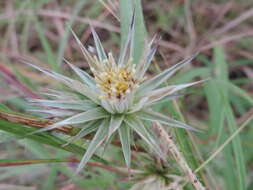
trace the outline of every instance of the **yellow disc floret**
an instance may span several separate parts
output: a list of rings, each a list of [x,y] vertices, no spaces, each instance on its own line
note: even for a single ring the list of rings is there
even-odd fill
[[[95,79],[98,86],[104,93],[103,98],[109,98],[109,99],[113,98],[120,99],[124,98],[126,94],[131,92],[137,85],[137,79],[136,81],[134,77],[135,71],[135,64],[132,64],[132,62],[130,59],[127,64],[123,66],[117,65],[116,65],[114,60],[111,54],[109,54],[109,59],[104,61],[103,64],[100,65],[98,70],[92,70],[95,76]]]

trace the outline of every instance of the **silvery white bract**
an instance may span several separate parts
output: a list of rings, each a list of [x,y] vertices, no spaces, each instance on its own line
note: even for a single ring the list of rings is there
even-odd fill
[[[170,127],[177,127],[194,130],[193,128],[187,125],[152,110],[153,106],[166,100],[178,97],[176,92],[187,87],[197,84],[199,82],[177,85],[172,85],[160,88],[160,86],[172,76],[175,72],[193,59],[196,55],[190,57],[167,69],[150,79],[145,79],[145,74],[153,58],[157,48],[152,46],[154,39],[149,43],[146,44],[141,61],[137,64],[133,62],[132,57],[134,33],[134,15],[129,30],[129,35],[117,61],[113,57],[112,53],[106,53],[93,27],[92,32],[95,43],[96,51],[96,55],[91,54],[82,44],[76,35],[72,32],[81,49],[84,56],[91,69],[93,76],[64,60],[73,70],[81,80],[75,80],[55,72],[51,71],[32,65],[35,68],[64,84],[69,90],[62,91],[52,90],[46,94],[49,99],[30,99],[31,102],[43,107],[39,110],[34,111],[46,113],[62,119],[54,124],[39,130],[35,133],[51,130],[66,125],[71,125],[80,129],[79,133],[71,139],[73,141],[94,132],[96,133],[89,145],[87,150],[82,159],[77,170],[79,172],[86,164],[98,148],[104,143],[109,143],[113,134],[118,132],[126,164],[130,168],[132,132],[137,133],[149,146],[153,151],[161,156],[163,155],[159,145],[159,141],[152,134],[148,127],[143,124],[149,124],[154,121]]]

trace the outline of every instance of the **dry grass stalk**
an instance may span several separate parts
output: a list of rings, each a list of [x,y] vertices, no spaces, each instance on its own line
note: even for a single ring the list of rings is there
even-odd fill
[[[188,180],[193,186],[196,190],[204,190],[206,189],[198,179],[192,169],[190,168],[185,159],[172,139],[172,135],[167,133],[163,128],[160,123],[156,122],[155,124],[159,132],[161,139],[168,147],[167,147],[169,152],[170,152],[176,161],[179,166],[185,174]]]

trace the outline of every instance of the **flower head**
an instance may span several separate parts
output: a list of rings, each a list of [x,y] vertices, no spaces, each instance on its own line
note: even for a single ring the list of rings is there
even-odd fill
[[[112,57],[112,60],[106,60],[105,65],[107,62],[108,66],[106,67],[102,67],[100,71],[96,72],[94,69],[93,72],[95,76],[95,80],[97,84],[101,91],[105,94],[103,97],[104,98],[112,99],[114,101],[118,100],[119,101],[125,98],[127,94],[131,93],[137,86],[137,82],[138,82],[134,77],[134,75],[136,71],[134,65],[130,63],[126,66],[124,66],[110,65],[110,63],[113,59]]]
[[[154,39],[146,45],[140,64],[134,63],[131,56],[131,43],[133,39],[134,28],[133,23],[129,30],[129,35],[117,61],[113,57],[112,53],[106,53],[93,27],[92,32],[95,43],[96,51],[96,55],[91,54],[80,41],[73,31],[72,32],[81,49],[84,56],[91,69],[93,76],[71,64],[66,59],[65,61],[72,69],[79,76],[80,80],[75,80],[55,72],[51,71],[32,65],[34,67],[53,78],[61,82],[70,89],[67,91],[62,91],[52,90],[46,95],[49,99],[33,99],[29,101],[40,105],[43,109],[35,111],[44,112],[62,119],[54,124],[39,130],[37,132],[45,131],[57,128],[67,124],[79,128],[78,134],[71,139],[74,140],[85,136],[95,131],[95,135],[91,141],[86,152],[83,157],[78,168],[78,172],[82,169],[102,143],[108,143],[113,133],[118,132],[126,164],[130,168],[131,154],[131,148],[132,131],[138,134],[150,147],[154,152],[162,156],[163,154],[159,145],[159,141],[155,139],[148,127],[143,125],[155,121],[170,127],[178,127],[188,129],[194,129],[188,125],[172,119],[162,114],[152,110],[153,106],[167,100],[178,97],[177,91],[198,83],[199,82],[177,85],[172,85],[160,88],[161,85],[180,68],[191,61],[196,56],[194,55],[165,70],[156,76],[150,79],[145,79],[145,73],[151,63],[156,51],[156,47],[152,47]]]

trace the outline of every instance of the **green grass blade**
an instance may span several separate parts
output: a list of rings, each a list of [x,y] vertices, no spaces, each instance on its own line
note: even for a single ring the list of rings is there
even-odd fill
[[[242,97],[243,98],[247,101],[249,102],[249,104],[253,105],[253,98],[247,93],[243,90],[237,86],[230,82],[225,82],[223,83],[222,81],[221,86],[222,84],[225,88],[229,88],[229,90],[237,95]]]
[[[253,116],[249,117],[233,134],[218,148],[210,157],[195,170],[195,172],[197,172],[207,165],[210,161],[211,161],[221,152],[224,147],[230,143],[232,139],[238,135],[245,127],[249,125],[253,118]]]
[[[242,150],[242,146],[240,137],[236,136],[232,141],[232,146],[235,158],[235,159],[237,171],[236,177],[237,176],[239,182],[237,186],[238,188],[236,189],[241,190],[245,190],[246,188],[246,182],[245,184],[246,176],[246,170],[245,165],[244,154]],[[228,71],[227,64],[225,58],[225,53],[221,46],[220,48],[219,46],[214,49],[215,62],[217,65],[217,79],[222,82],[228,82]],[[234,134],[232,133],[235,132],[237,127],[233,111],[232,110],[229,100],[229,93],[228,88],[224,88],[224,86],[221,88],[219,88],[221,97],[222,97],[222,101],[225,109],[226,117],[230,134]],[[235,171],[234,170],[233,168],[231,172]],[[230,183],[230,181],[228,182],[226,183]]]
[[[88,147],[88,148],[79,164],[79,165],[77,169],[76,173],[79,173],[85,166],[90,159],[94,154],[95,152],[103,142],[106,138],[108,134],[108,128],[109,130],[108,124],[108,120],[104,120],[99,127],[96,133]]]
[[[55,183],[56,179],[57,181],[58,172],[58,168],[57,166],[53,166],[50,171],[50,172],[47,177],[47,179],[44,183],[43,185],[43,189],[42,190],[54,189]]]
[[[49,145],[58,149],[64,150],[78,155],[83,155],[86,151],[87,150],[74,144],[69,144],[66,146],[62,146],[68,143],[64,140],[58,137],[45,132],[43,132],[39,134],[32,135],[28,135],[28,134],[33,132],[37,130],[37,129],[32,128],[24,126],[19,124],[13,123],[6,121],[0,120],[0,130],[2,130],[13,134],[17,136],[18,137],[24,138],[24,137],[35,141],[40,143]],[[105,163],[107,162],[102,159],[101,160],[98,156],[94,156],[93,159],[99,162],[103,162]]]
[[[161,158],[163,158],[165,157],[161,150],[161,149],[159,145],[159,140],[154,138],[151,134],[146,128],[143,123],[138,117],[129,116],[124,118],[125,123],[134,131],[149,145],[152,150],[153,151],[157,153]]]
[[[192,142],[192,139],[189,132],[187,130],[180,128],[173,128],[175,133],[175,134],[180,150],[185,158],[187,162],[192,169],[197,168],[199,163],[198,161],[199,157],[197,153],[196,147],[194,146],[194,142]],[[173,118],[179,121],[185,122],[185,120],[175,100],[173,103],[169,102],[166,105],[170,113]],[[204,172],[200,171],[201,172],[199,177],[203,180],[204,178],[203,176],[205,175]],[[188,189],[192,189],[191,187],[187,187]]]
[[[8,108],[9,107],[4,104],[0,103],[0,110],[1,110],[5,111],[3,110],[10,111],[10,109]]]
[[[43,27],[40,22],[36,19],[35,23],[35,27],[37,32],[43,48],[46,53],[46,55],[48,63],[54,71],[60,71],[60,69],[58,65],[56,64],[56,60],[54,55],[53,52],[52,48],[48,40],[45,35]]]
[[[238,168],[239,180],[239,189],[242,190],[246,189],[246,171],[244,155],[241,141],[240,136],[236,136],[232,141],[232,145],[234,150],[236,164]],[[230,129],[230,134],[234,133],[238,127],[235,119],[234,114],[231,107],[228,105],[227,107],[226,105],[227,121],[228,125]]]
[[[29,165],[42,164],[59,163],[73,162],[74,161],[70,159],[58,158],[56,159],[24,159],[26,160],[20,159],[1,159],[0,162],[0,167],[19,166],[24,165]]]
[[[75,18],[79,13],[79,12],[83,10],[84,5],[89,1],[85,0],[81,0],[83,1],[78,1],[75,6],[73,11],[71,17],[66,24],[65,31],[65,32],[61,40],[60,39],[59,49],[58,47],[57,64],[60,69],[60,67],[61,63],[64,56],[65,46],[67,45],[68,39],[70,35],[70,29],[74,23],[75,19]]]

